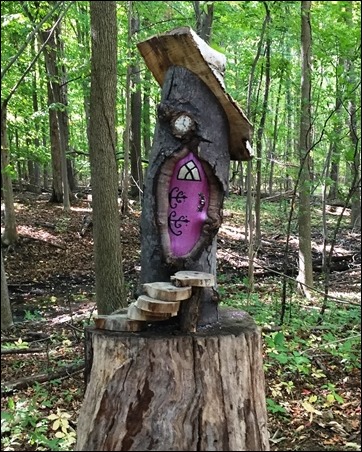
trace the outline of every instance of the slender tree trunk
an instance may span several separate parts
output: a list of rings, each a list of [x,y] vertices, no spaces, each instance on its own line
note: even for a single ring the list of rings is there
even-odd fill
[[[48,77],[47,86],[48,99],[50,138],[52,163],[52,194],[50,202],[59,203],[63,202],[62,164],[62,159],[61,155],[62,151],[60,140],[59,127],[57,115],[57,111],[52,107],[57,101],[54,95],[55,93],[54,89],[55,80],[58,80],[58,73],[56,67],[56,46],[54,37],[54,33],[48,41],[48,46],[44,49],[44,53]],[[48,36],[48,32],[42,32],[42,38],[44,42]]]
[[[254,218],[252,218],[253,212],[253,205],[252,201],[253,199],[251,191],[252,189],[252,163],[248,161],[246,174],[247,198],[246,205],[245,228],[245,235],[249,248],[248,252],[249,258],[249,279],[251,278],[254,272],[254,266],[252,258],[254,255]],[[265,17],[260,35],[260,38],[258,43],[257,52],[253,61],[248,82],[247,101],[247,115],[250,119],[252,116],[252,122],[254,122],[255,116],[255,111],[254,107],[257,103],[254,99],[254,95],[255,73],[258,62],[260,58],[267,22],[267,18]],[[249,292],[250,290],[250,284],[249,286]]]
[[[293,125],[292,116],[292,108],[291,101],[292,103],[291,88],[291,82],[290,77],[288,74],[286,85],[286,98],[287,120],[286,118],[287,124],[287,129],[286,142],[284,156],[284,161],[286,166],[285,175],[285,182],[284,186],[286,191],[290,190],[292,186],[288,163],[290,159],[291,152],[294,148],[294,141],[292,138]]]
[[[12,181],[9,172],[8,165],[10,164],[9,147],[7,132],[7,106],[6,102],[2,102],[1,109],[1,162],[2,182],[2,186],[5,208],[5,225],[4,232],[1,238],[2,243],[6,245],[6,246],[14,244],[18,239],[14,201]]]
[[[64,153],[64,158],[62,158],[62,164],[64,168],[62,166],[63,181],[65,200],[64,206],[65,210],[70,210],[70,201],[73,196],[71,191],[76,189],[76,184],[73,166],[74,161],[73,161],[68,157],[69,151],[69,141],[70,133],[69,128],[68,88],[66,67],[63,63],[59,63],[64,57],[64,44],[60,38],[60,25],[59,30],[56,34],[57,55],[59,78],[59,94],[60,102],[63,106],[61,110],[58,110],[58,120],[61,124],[60,125],[59,130],[62,135],[61,142],[63,142],[62,151],[62,156]]]
[[[256,149],[257,151],[256,174],[256,187],[255,210],[255,237],[256,247],[259,248],[261,241],[261,225],[260,218],[261,186],[262,142],[268,106],[269,91],[270,85],[270,53],[271,41],[269,36],[270,12],[266,3],[264,3],[266,10],[266,32],[267,34],[266,43],[265,76],[265,84],[264,97],[261,117],[257,133]]]
[[[274,166],[274,162],[276,149],[276,145],[278,137],[278,124],[279,112],[279,108],[281,97],[282,82],[283,78],[283,72],[280,76],[278,91],[276,102],[274,117],[273,138],[270,155],[270,168],[268,188],[269,195],[271,196],[273,192],[273,186]]]
[[[32,189],[35,193],[40,193],[41,189],[40,182],[40,167],[39,162],[35,161],[33,165],[33,169],[34,171],[33,176],[33,181],[31,181],[31,185]],[[38,100],[38,91],[37,86],[36,71],[33,71],[32,81],[33,83],[32,95],[33,109],[34,113],[37,113],[39,111]],[[39,124],[38,119],[34,119],[34,127],[36,133],[34,139],[34,146],[38,149],[40,144],[39,135]],[[34,49],[34,55],[35,53],[35,47]]]
[[[90,53],[89,44],[89,29],[87,21],[78,21],[76,24],[77,40],[84,50],[85,56],[89,57]],[[82,78],[83,104],[85,118],[88,148],[89,150],[89,132],[90,134],[89,125],[90,110],[89,105],[90,101],[89,84],[87,78]],[[84,5],[80,2],[76,2],[76,6],[79,15],[83,15],[85,17],[89,15],[89,5]]]
[[[206,12],[204,8],[200,8],[200,1],[193,1],[193,3],[196,19],[196,29],[198,34],[205,42],[209,43],[211,37],[213,20],[214,6],[214,2],[207,2],[206,7]]]
[[[268,20],[267,16],[265,16],[262,27],[259,40],[256,54],[251,67],[248,83],[247,100],[247,112],[248,110],[247,116],[249,117],[254,116],[255,107],[257,104],[253,98],[253,94],[254,90],[253,88],[255,81],[255,73],[258,62],[260,58],[262,47],[264,41],[264,37],[266,30]]]
[[[341,104],[342,106],[340,89],[339,84],[338,75],[336,72],[336,97],[335,116],[335,120],[333,133],[332,138],[330,143],[331,149],[331,165],[330,172],[329,176],[331,181],[327,198],[329,200],[335,200],[339,198],[338,191],[339,166],[340,158],[340,147],[339,138],[341,135]],[[339,65],[342,65],[342,60],[339,58]]]
[[[313,286],[312,256],[311,249],[311,222],[310,199],[310,171],[309,160],[311,125],[311,48],[312,44],[310,14],[311,1],[301,1],[301,18],[302,22],[301,29],[302,61],[301,105],[300,134],[299,145],[301,169],[299,187],[299,209],[298,213],[299,235],[299,268],[298,279],[300,291],[308,298],[311,296],[309,288]]]
[[[1,330],[8,330],[13,324],[13,320],[7,283],[3,257],[1,248]]]
[[[140,83],[140,69],[138,64],[133,64],[131,67],[131,83],[132,87],[131,98],[131,138],[130,142],[131,174],[132,177],[130,194],[134,197],[140,194],[140,190],[142,190],[143,180],[142,164],[141,141],[141,127],[142,107],[142,103]],[[131,21],[131,34],[133,35],[139,31],[139,19],[132,14]]]
[[[147,160],[148,158],[151,147],[151,135],[150,112],[150,89],[151,75],[150,71],[146,71],[144,78],[145,84],[144,82],[143,97],[143,108],[142,112],[143,120],[143,130],[142,137],[143,135],[144,155]]]
[[[349,170],[350,177],[349,177],[351,196],[352,207],[351,212],[351,224],[354,229],[361,231],[361,150],[360,137],[358,136],[357,115],[358,108],[356,105],[356,91],[354,88],[348,100],[348,119],[349,135],[353,160],[349,165],[350,172]],[[346,71],[348,75],[348,83],[351,88],[357,87],[358,83],[357,76],[353,56],[348,56],[346,63]],[[347,2],[346,7],[346,13],[344,17],[347,24],[352,27],[353,22],[352,17],[353,12],[352,7],[352,2]]]
[[[96,301],[99,314],[108,314],[125,304],[124,287],[120,234],[120,219],[118,207],[118,180],[117,173],[115,123],[117,82],[117,36],[116,1],[91,1],[90,8],[92,45],[91,68],[91,97],[90,136],[91,140],[90,155],[92,190],[93,220],[96,285]]]
[[[127,213],[129,208],[128,203],[129,177],[130,144],[131,122],[131,93],[130,89],[131,77],[131,68],[129,65],[127,69],[126,80],[126,88],[125,92],[126,110],[125,131],[124,136],[124,159],[123,166],[122,189],[122,212]],[[133,1],[128,1],[128,27],[127,50],[130,54],[131,40],[132,30],[131,26]]]

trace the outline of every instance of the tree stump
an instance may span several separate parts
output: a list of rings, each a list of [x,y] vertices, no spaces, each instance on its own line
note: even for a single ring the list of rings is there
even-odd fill
[[[222,309],[219,323],[200,329],[195,333],[184,334],[169,327],[154,325],[151,330],[139,332],[115,332],[90,328],[87,332],[87,368],[91,372],[78,422],[78,437],[75,451],[252,451],[269,450],[262,355],[260,331],[250,316],[244,312]]]

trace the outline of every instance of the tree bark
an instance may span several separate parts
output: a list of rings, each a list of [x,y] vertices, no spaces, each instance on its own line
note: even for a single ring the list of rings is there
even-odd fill
[[[1,330],[7,331],[13,324],[13,320],[7,283],[3,257],[1,248]]]
[[[256,180],[255,213],[255,244],[258,249],[261,243],[261,214],[260,210],[261,198],[262,168],[262,141],[268,108],[268,104],[270,84],[271,79],[270,74],[271,63],[270,59],[271,45],[271,39],[268,31],[271,19],[270,12],[267,2],[263,2],[266,12],[266,36],[267,34],[265,50],[265,86],[263,103],[260,121],[257,132],[256,147],[257,152],[256,171]]]
[[[310,291],[307,287],[313,287],[312,253],[311,250],[311,222],[310,199],[310,160],[309,156],[310,148],[311,124],[311,48],[312,44],[310,16],[311,1],[302,1],[301,6],[301,15],[302,21],[301,34],[302,58],[301,108],[300,131],[299,147],[300,151],[300,162],[301,168],[299,186],[299,209],[298,214],[299,236],[299,271],[298,275],[299,289],[305,296],[310,297]]]
[[[63,201],[62,166],[61,153],[62,152],[60,140],[59,127],[57,116],[57,112],[54,108],[50,107],[57,102],[55,96],[55,90],[59,88],[59,83],[54,81],[58,79],[58,72],[56,64],[56,45],[54,36],[54,32],[50,37],[47,47],[44,50],[44,55],[48,77],[47,85],[49,116],[49,126],[51,149],[52,181],[52,194],[49,202],[60,203],[64,202]],[[49,37],[49,32],[43,32],[41,34],[43,42]]]
[[[90,3],[92,37],[91,79],[90,156],[92,189],[93,227],[95,259],[96,289],[96,301],[99,314],[108,314],[114,311],[125,303],[120,234],[120,218],[118,204],[118,182],[116,158],[115,114],[116,104],[117,25],[116,20],[116,2],[112,1],[108,2],[94,1]]]
[[[194,11],[195,11],[196,25],[197,34],[206,42],[209,43],[211,37],[213,20],[214,8],[214,2],[207,2],[205,5],[205,10],[204,7],[200,7],[200,1],[193,1]]]
[[[195,75],[186,69],[179,67],[171,67],[168,71],[163,85],[161,103],[158,110],[158,118],[150,160],[145,181],[141,225],[141,283],[160,281],[168,281],[171,275],[180,270],[191,270],[209,273],[216,275],[216,233],[221,222],[223,197],[227,190],[230,159],[228,149],[228,125],[225,113],[207,86]],[[219,207],[211,214],[208,210],[208,220],[203,230],[203,245],[194,253],[184,258],[168,260],[162,244],[162,236],[159,225],[164,221],[159,216],[158,187],[162,187],[165,183],[158,181],[161,166],[173,161],[185,146],[196,153],[208,171],[210,179],[217,192],[217,203]],[[197,125],[197,130],[188,137],[180,138],[175,137],[171,130],[170,123],[170,117],[176,116],[182,112],[192,117]],[[217,320],[215,293],[210,292],[209,297],[210,316]],[[168,189],[166,185],[164,199],[168,197]],[[202,312],[207,301],[202,300]]]
[[[224,310],[220,326],[190,335],[162,330],[160,326],[153,331],[134,333],[119,333],[88,329],[88,358],[92,361],[88,367],[91,372],[82,407],[79,415],[76,451],[138,451],[142,450],[163,451],[235,451],[249,450],[260,451],[269,450],[262,355],[261,335],[253,320],[245,312]]]
[[[1,239],[2,243],[7,246],[15,243],[18,239],[14,201],[12,181],[7,167],[10,162],[8,137],[7,136],[7,103],[2,101],[1,110],[1,164],[2,186],[5,208],[5,227]]]
[[[150,107],[151,104],[150,99],[150,92],[151,74],[147,70],[144,76],[143,101],[142,103],[143,107],[142,111],[143,121],[143,127],[142,131],[144,151],[144,155],[146,159],[148,159],[151,147],[151,142]]]
[[[131,173],[132,179],[130,189],[130,193],[133,198],[139,196],[142,189],[143,183],[142,161],[141,142],[141,129],[142,107],[142,102],[140,82],[140,68],[138,63],[131,65],[131,82],[132,86],[131,99],[131,126],[130,147]],[[132,36],[139,31],[139,19],[136,13],[132,11],[131,24],[131,34]]]

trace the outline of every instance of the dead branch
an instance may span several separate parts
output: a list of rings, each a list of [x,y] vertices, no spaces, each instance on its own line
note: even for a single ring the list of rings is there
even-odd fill
[[[291,199],[293,195],[293,191],[292,190],[282,193],[278,193],[274,195],[262,198],[263,201],[267,201],[271,202],[289,199]]]
[[[43,341],[50,340],[50,336],[46,335],[45,333],[37,332],[32,332],[28,331],[24,336],[12,337],[9,337],[5,336],[1,337],[1,342],[14,342],[18,341],[20,337],[23,342],[39,342]]]
[[[4,396],[11,394],[15,390],[19,390],[24,389],[36,383],[42,383],[53,380],[58,379],[65,379],[73,376],[80,373],[84,370],[85,365],[84,360],[83,362],[67,366],[57,372],[51,373],[46,373],[38,374],[27,377],[22,378],[14,382],[4,382],[1,386],[1,395]]]
[[[1,349],[1,355],[10,354],[29,354],[46,352],[46,349],[42,348],[23,348],[25,349],[17,348],[13,348],[11,349]]]
[[[66,250],[66,248],[64,245],[55,243],[48,240],[42,239],[37,237],[33,237],[28,235],[23,235],[24,238],[36,241],[44,242],[50,245],[61,249]]]
[[[38,227],[42,227],[47,228],[54,230],[55,230],[56,226],[57,225],[47,222],[35,222],[34,225]]]

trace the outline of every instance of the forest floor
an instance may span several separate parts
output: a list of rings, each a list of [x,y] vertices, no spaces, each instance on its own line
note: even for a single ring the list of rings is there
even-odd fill
[[[361,236],[348,227],[348,210],[343,213],[346,217],[338,234],[334,255],[339,256],[334,262],[329,284],[329,294],[335,298],[328,299],[325,311],[321,317],[323,283],[321,269],[322,243],[320,206],[314,206],[313,253],[316,286],[319,290],[311,302],[297,295],[294,282],[297,258],[297,238],[291,234],[287,266],[283,265],[285,250],[286,206],[264,202],[262,244],[255,259],[255,288],[248,296],[248,253],[243,232],[243,214],[240,197],[233,195],[226,202],[227,211],[218,238],[218,288],[223,304],[248,311],[262,328],[270,445],[272,451],[305,450],[360,450],[361,387],[360,382],[360,330]],[[84,327],[90,324],[96,311],[94,291],[93,242],[91,227],[81,234],[83,217],[92,213],[87,201],[77,201],[69,215],[64,214],[61,206],[49,204],[46,194],[39,196],[26,193],[15,196],[19,241],[14,247],[3,251],[15,326],[10,331],[2,333],[1,377],[2,383],[2,450],[30,451],[35,450],[74,450],[77,417],[84,393],[83,368],[84,353],[83,340]],[[134,203],[129,213],[122,216],[121,232],[124,270],[130,303],[134,297],[140,272],[139,204]],[[280,327],[282,275],[288,273],[287,283],[286,314]],[[341,208],[332,208],[328,215],[332,229],[341,212]]]

